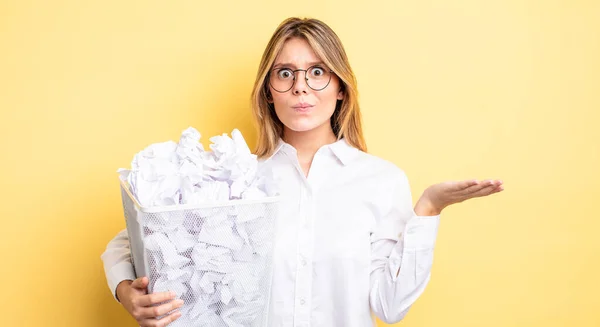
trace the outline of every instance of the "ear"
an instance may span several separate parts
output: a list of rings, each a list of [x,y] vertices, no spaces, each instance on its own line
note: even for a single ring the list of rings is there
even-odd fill
[[[266,95],[267,102],[272,104],[274,102],[270,91],[268,91],[267,90]]]
[[[337,96],[337,100],[343,100],[344,98],[344,92],[340,87],[340,91],[339,91]]]

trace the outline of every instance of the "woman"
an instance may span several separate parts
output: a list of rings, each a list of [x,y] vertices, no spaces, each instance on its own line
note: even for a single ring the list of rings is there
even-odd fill
[[[253,113],[259,128],[258,154],[262,167],[271,170],[280,181],[280,190],[284,198],[276,240],[270,326],[328,326],[359,327],[374,326],[374,315],[388,323],[399,322],[423,291],[429,280],[435,240],[441,211],[450,204],[503,191],[502,182],[497,180],[449,182],[434,185],[426,189],[413,209],[409,185],[405,173],[391,163],[366,153],[366,146],[363,138],[355,78],[340,40],[328,26],[319,20],[291,18],[286,20],[277,28],[263,55],[252,95]],[[164,326],[181,316],[177,310],[159,320],[155,318],[180,307],[182,302],[169,292],[146,295],[148,278],[135,278],[129,257],[127,234],[123,230],[108,246],[103,256],[109,287],[128,312],[143,326]]]

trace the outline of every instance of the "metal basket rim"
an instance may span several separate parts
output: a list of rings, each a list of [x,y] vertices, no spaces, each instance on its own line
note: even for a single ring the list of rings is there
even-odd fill
[[[176,211],[185,210],[214,208],[241,205],[262,204],[279,202],[282,196],[272,196],[254,200],[244,199],[240,199],[215,202],[209,202],[198,204],[182,204],[166,206],[154,206],[150,207],[141,205],[136,198],[131,192],[128,186],[128,181],[119,178],[121,188],[122,188],[138,210],[144,213],[155,213]]]

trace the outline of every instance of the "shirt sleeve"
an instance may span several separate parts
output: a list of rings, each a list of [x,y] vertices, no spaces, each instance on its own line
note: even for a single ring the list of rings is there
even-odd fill
[[[430,279],[433,259],[433,253],[439,222],[439,216],[417,216],[414,212],[409,184],[404,172],[400,171],[400,176],[396,180],[391,192],[391,204],[378,221],[371,237],[371,247],[372,255],[370,281],[370,294],[369,298],[371,309],[376,316],[386,323],[391,324],[402,320],[412,305],[423,292]]]
[[[135,280],[136,277],[133,265],[131,259],[130,245],[126,228],[117,234],[108,244],[105,251],[101,256],[104,266],[107,282],[114,298],[118,301],[116,294],[116,289],[119,283],[125,280]]]

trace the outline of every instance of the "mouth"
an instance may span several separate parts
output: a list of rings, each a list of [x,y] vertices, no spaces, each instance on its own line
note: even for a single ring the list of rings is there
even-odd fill
[[[306,112],[310,110],[315,105],[311,105],[306,103],[302,103],[298,104],[291,107],[296,111],[301,112]]]

